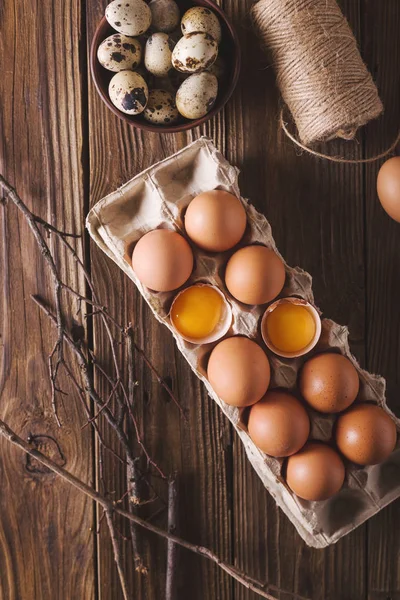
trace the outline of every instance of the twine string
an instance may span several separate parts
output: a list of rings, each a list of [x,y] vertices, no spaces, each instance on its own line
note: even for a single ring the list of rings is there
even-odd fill
[[[276,72],[278,86],[296,124],[301,143],[304,147],[315,142],[337,138],[352,139],[359,127],[380,115],[383,109],[376,87],[359,53],[356,41],[348,24],[335,0],[259,0],[252,8],[253,21],[264,45],[270,49]]]
[[[285,122],[282,108],[279,119],[281,128],[289,139],[300,148],[310,154],[316,157],[338,163],[349,164],[359,164],[372,163],[386,157],[394,151],[400,142],[400,130],[399,130],[395,139],[389,147],[380,153],[363,159],[347,159],[344,157],[328,155],[314,150],[303,144],[289,131],[287,123]]]

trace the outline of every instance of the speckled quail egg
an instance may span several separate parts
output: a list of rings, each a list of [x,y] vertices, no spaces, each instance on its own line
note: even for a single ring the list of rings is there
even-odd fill
[[[206,72],[194,74],[187,78],[178,89],[176,97],[176,105],[180,114],[189,119],[197,119],[206,115],[211,109],[216,99],[218,91],[218,82],[216,77],[210,73]]]
[[[152,17],[149,6],[142,0],[113,0],[106,8],[105,15],[108,22],[115,30],[129,36],[137,36],[143,34],[150,26]]]
[[[194,32],[186,35],[179,40],[174,49],[172,55],[172,63],[175,69],[182,72],[196,73],[204,70],[210,67],[216,60],[218,53],[218,46],[216,41],[208,33],[198,33]]]
[[[177,121],[179,117],[179,114],[172,94],[168,91],[161,89],[154,89],[149,92],[148,102],[144,111],[143,115],[146,120],[157,125],[166,125],[171,124]]]
[[[174,0],[151,0],[149,6],[152,16],[152,28],[157,31],[160,32],[170,33],[176,29],[179,24],[180,14],[179,8]]]
[[[116,73],[112,78],[109,84],[109,95],[112,102],[118,109],[127,114],[132,115],[140,114],[144,109],[147,103],[148,97],[148,87],[142,76],[136,72],[127,70]]]
[[[217,16],[208,8],[200,6],[196,6],[189,9],[182,18],[181,25],[182,33],[186,35],[193,32],[202,32],[207,33],[213,37],[217,42],[219,44],[221,40],[221,27]]]
[[[142,52],[141,44],[137,39],[117,33],[106,38],[99,46],[97,54],[98,59],[101,65],[108,70],[116,72],[129,69],[135,69],[139,64],[141,60]]]
[[[149,72],[157,77],[162,77],[167,75],[172,66],[171,58],[173,43],[169,38],[168,34],[164,33],[153,33],[148,39],[145,48],[145,52],[144,63],[146,68]]]

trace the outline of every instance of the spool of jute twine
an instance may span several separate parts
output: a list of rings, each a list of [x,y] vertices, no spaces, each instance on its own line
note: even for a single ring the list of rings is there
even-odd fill
[[[307,145],[336,138],[353,139],[358,128],[379,116],[383,111],[383,106],[372,78],[360,55],[355,38],[346,19],[335,0],[259,0],[252,8],[252,18],[263,43],[271,52],[276,72],[277,80],[283,99],[290,111],[297,128],[300,142],[293,136],[288,136],[302,148],[323,157],[331,157],[313,152]]]

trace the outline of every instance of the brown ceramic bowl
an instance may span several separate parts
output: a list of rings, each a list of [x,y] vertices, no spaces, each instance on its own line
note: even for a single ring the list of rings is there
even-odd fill
[[[188,0],[177,0],[182,16],[186,10],[193,6],[204,6],[211,9],[219,18],[222,31],[222,38],[219,48],[219,52],[226,62],[227,68],[226,76],[218,82],[219,86],[218,95],[212,110],[200,119],[188,120],[183,117],[178,123],[170,126],[155,125],[146,121],[142,115],[131,116],[120,111],[111,103],[108,93],[108,85],[114,73],[103,68],[98,61],[97,56],[98,47],[104,39],[115,32],[104,17],[98,25],[92,41],[90,55],[90,64],[92,77],[99,95],[111,111],[121,119],[140,129],[162,133],[173,133],[191,129],[209,120],[222,109],[231,96],[237,83],[240,69],[240,48],[238,39],[235,31],[222,10],[211,0],[196,0],[192,2]]]

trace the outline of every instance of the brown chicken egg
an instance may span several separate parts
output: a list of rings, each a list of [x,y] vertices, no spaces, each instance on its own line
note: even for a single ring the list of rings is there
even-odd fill
[[[360,465],[368,465],[377,464],[386,460],[396,446],[397,434],[395,423],[385,411],[377,405],[362,403],[354,406],[338,418],[336,425],[336,442],[339,449],[348,460]]]
[[[224,402],[230,405],[240,407],[250,406],[262,398],[266,392],[270,381],[270,366],[266,354],[258,344],[248,338],[236,336],[226,339],[219,343],[213,350],[209,359],[207,371],[208,380],[216,393]]]
[[[254,443],[265,453],[274,457],[287,457],[299,451],[307,441],[310,429],[309,418],[305,409],[297,398],[286,392],[275,390],[271,390],[258,402],[251,407],[248,422],[248,432]]]
[[[177,232],[165,229],[156,229],[144,235],[135,246],[132,256],[132,268],[142,284],[154,291],[163,292],[175,290],[185,283],[190,276],[193,268],[193,253],[187,241]]]
[[[391,218],[400,223],[400,156],[396,156],[384,162],[379,171],[377,181],[377,190],[378,196],[383,208]]]
[[[353,403],[357,396],[359,389],[359,379],[357,371],[349,359],[339,354],[331,353],[323,353],[315,356],[307,361],[301,370],[299,384],[300,391],[303,397],[310,406],[316,410],[323,413],[337,413],[343,411]]]
[[[241,201],[234,195],[222,190],[204,192],[195,197],[188,206],[185,217],[185,226],[187,234],[194,243],[203,249],[212,252],[223,252],[235,246],[243,236],[246,226],[246,213]]]
[[[274,251],[264,246],[252,245],[240,249],[234,253],[227,264],[225,275],[225,282],[228,289],[232,296],[244,304],[253,305],[263,304],[272,301],[281,291],[285,282],[285,270],[283,262]]]
[[[345,475],[345,468],[343,462],[338,453],[329,446],[325,444],[317,442],[309,442],[297,453],[289,457],[287,464],[286,479],[288,485],[293,492],[302,499],[310,501],[319,501],[328,499],[340,490],[343,484]]]

